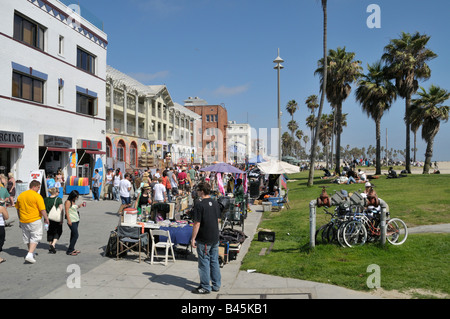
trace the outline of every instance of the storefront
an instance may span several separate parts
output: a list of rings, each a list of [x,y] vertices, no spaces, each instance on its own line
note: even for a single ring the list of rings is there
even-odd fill
[[[0,131],[0,174],[5,174],[6,176],[9,172],[13,172],[19,157],[19,154],[24,147],[24,133],[20,132]]]
[[[64,172],[70,160],[70,153],[76,151],[72,146],[72,138],[70,137],[47,135],[39,135],[39,169],[45,170],[47,177],[51,175],[55,175],[60,168]],[[67,176],[67,172],[63,175]]]
[[[77,154],[78,158],[77,173],[77,177],[85,177],[90,178],[93,176],[94,168],[96,161],[96,155],[104,155],[107,153],[102,150],[102,141],[94,141],[90,140],[78,139],[77,142]]]

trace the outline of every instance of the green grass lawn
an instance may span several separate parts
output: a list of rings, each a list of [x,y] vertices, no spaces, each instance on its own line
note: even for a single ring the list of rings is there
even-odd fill
[[[255,269],[259,272],[279,276],[332,284],[356,290],[368,291],[367,279],[371,272],[367,272],[367,267],[372,264],[379,265],[381,276],[381,289],[405,291],[415,288],[450,295],[450,234],[409,234],[407,241],[403,245],[395,246],[388,244],[384,247],[374,243],[355,248],[346,248],[331,244],[325,245],[317,245],[314,250],[309,250],[309,202],[319,196],[323,185],[330,186],[326,189],[330,196],[337,190],[345,189],[350,193],[364,188],[364,184],[338,185],[317,177],[313,187],[306,187],[308,172],[290,175],[288,185],[291,210],[284,209],[280,212],[265,212],[259,227],[276,232],[276,241],[270,253],[259,257],[260,249],[269,247],[270,243],[257,241],[256,237],[243,261],[242,270]],[[383,175],[377,180],[372,180],[378,196],[388,203],[390,210],[390,216],[403,219],[409,227],[445,223],[450,223],[450,175],[410,175],[404,178],[386,179]],[[329,216],[322,213],[323,209],[317,208],[317,227],[328,222]],[[322,172],[318,171],[316,176],[323,176]]]

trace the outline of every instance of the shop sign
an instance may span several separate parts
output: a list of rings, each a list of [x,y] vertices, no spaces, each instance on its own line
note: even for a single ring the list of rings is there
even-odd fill
[[[0,131],[0,144],[22,145],[23,145],[23,133],[19,132]]]
[[[40,135],[40,146],[49,147],[67,148],[71,148],[72,146],[72,138],[68,137],[57,136],[47,135]]]
[[[81,139],[77,141],[77,147],[78,149],[97,150],[101,150],[102,148],[102,143],[103,142],[99,141],[86,140]]]

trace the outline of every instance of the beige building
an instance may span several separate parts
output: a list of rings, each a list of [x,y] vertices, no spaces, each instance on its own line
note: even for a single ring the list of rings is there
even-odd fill
[[[193,151],[187,147],[194,145],[190,138],[194,135],[194,126],[195,116],[188,110],[180,109],[180,105],[173,102],[166,85],[155,85],[147,86],[108,65],[107,68],[106,95],[106,139],[107,167],[118,168],[124,171],[133,170],[137,168],[156,167],[171,165],[169,162],[161,164],[168,154],[172,154],[172,147],[177,151],[176,155],[180,155],[180,149],[183,155]],[[180,145],[187,146],[181,149]],[[174,161],[179,159],[173,157]]]

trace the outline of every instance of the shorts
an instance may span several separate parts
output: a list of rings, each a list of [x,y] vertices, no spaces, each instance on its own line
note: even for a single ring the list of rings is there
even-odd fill
[[[23,240],[25,244],[34,243],[38,244],[42,239],[43,231],[43,229],[42,220],[40,219],[36,221],[31,223],[20,223],[21,228],[22,230]]]
[[[122,204],[127,205],[129,205],[131,203],[131,199],[130,197],[126,197],[120,196],[122,203]]]

